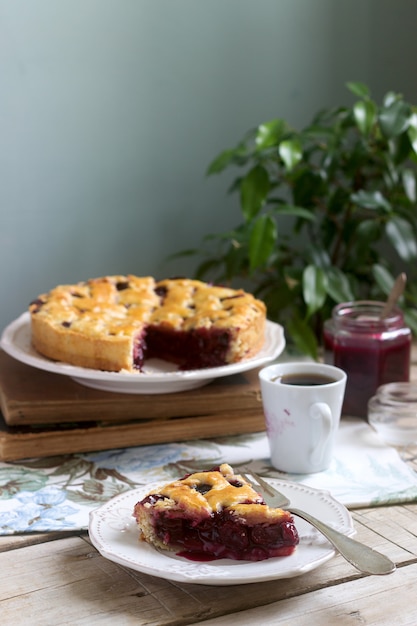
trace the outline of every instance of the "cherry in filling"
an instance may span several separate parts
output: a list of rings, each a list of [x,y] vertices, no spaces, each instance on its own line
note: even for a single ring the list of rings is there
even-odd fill
[[[180,331],[169,329],[163,329],[151,326],[146,329],[146,337],[139,337],[136,343],[134,351],[134,362],[136,368],[141,369],[146,358],[157,357],[177,364],[181,370],[221,366],[226,363],[226,358],[230,343],[231,335],[229,331],[222,329],[212,329],[201,328],[188,331]]]
[[[284,520],[279,523],[269,524],[261,523],[251,526],[237,519],[232,512],[226,509],[218,513],[214,513],[208,518],[197,522],[180,516],[177,512],[167,512],[155,514],[153,521],[155,531],[158,536],[165,544],[173,546],[178,550],[180,555],[193,559],[206,560],[225,558],[240,560],[260,561],[272,557],[292,555],[299,540],[295,525],[290,521]]]

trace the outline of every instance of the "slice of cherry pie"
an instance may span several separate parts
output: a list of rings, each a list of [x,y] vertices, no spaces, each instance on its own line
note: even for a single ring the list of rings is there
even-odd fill
[[[235,473],[228,463],[212,470],[194,473],[150,492],[135,505],[133,514],[141,531],[141,539],[161,549],[174,551],[181,555],[194,560],[208,560],[224,558],[239,560],[258,561],[277,556],[287,556],[293,553],[299,540],[291,513],[278,508],[270,508],[263,499],[243,477]]]

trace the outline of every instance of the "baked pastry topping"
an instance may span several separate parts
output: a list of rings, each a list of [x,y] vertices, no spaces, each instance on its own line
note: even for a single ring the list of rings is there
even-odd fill
[[[40,296],[30,305],[32,342],[36,350],[46,357],[79,366],[110,371],[140,370],[146,358],[156,357],[176,363],[182,369],[196,369],[230,364],[255,355],[263,345],[266,316],[265,304],[247,292],[184,278],[156,281],[151,277],[128,276],[107,276],[72,285],[61,285]]]
[[[299,540],[291,513],[278,508],[270,508],[263,499],[243,477],[235,473],[228,463],[217,468],[192,474],[152,491],[135,505],[133,514],[141,531],[141,539],[160,549],[174,551],[193,560],[208,560],[224,558],[239,560],[259,561],[267,558],[292,554]]]

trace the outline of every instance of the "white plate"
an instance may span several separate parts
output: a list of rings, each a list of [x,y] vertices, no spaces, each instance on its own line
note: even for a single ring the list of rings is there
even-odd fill
[[[230,585],[256,582],[297,576],[316,568],[331,558],[335,553],[333,547],[309,524],[299,518],[294,518],[300,537],[300,542],[293,554],[286,557],[277,557],[258,562],[238,561],[227,559],[205,562],[196,562],[177,556],[172,552],[158,550],[139,539],[139,532],[132,514],[134,505],[156,486],[148,485],[117,496],[104,505],[90,513],[89,533],[92,543],[104,557],[119,564],[147,574],[175,581],[212,585]],[[320,491],[301,484],[273,479],[267,480],[288,496],[294,506],[305,509],[318,518],[350,536],[355,533],[351,516],[348,510],[325,491]]]
[[[69,376],[78,382],[86,386],[101,390],[122,393],[152,394],[171,393],[197,388],[209,383],[216,378],[231,375],[259,367],[277,358],[285,348],[285,339],[283,329],[280,325],[270,321],[266,322],[265,341],[264,346],[255,357],[233,364],[217,367],[194,370],[179,371],[175,365],[162,360],[152,359],[147,362],[142,372],[109,372],[73,366],[60,362],[53,361],[39,354],[31,345],[31,336],[30,313],[26,312],[7,326],[2,335],[0,344],[4,351],[16,359],[28,365],[51,372]]]

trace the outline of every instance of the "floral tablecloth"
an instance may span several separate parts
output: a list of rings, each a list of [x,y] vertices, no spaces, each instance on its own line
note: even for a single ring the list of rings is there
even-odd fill
[[[190,472],[215,466],[226,461],[238,470],[240,466],[248,466],[261,475],[301,482],[315,488],[328,490],[336,498],[350,508],[417,500],[417,474],[402,461],[397,451],[385,445],[367,423],[362,420],[344,418],[339,429],[334,458],[329,469],[318,474],[290,475],[276,471],[270,464],[268,443],[264,432],[226,438],[144,446],[83,454],[77,454],[0,464],[0,535],[63,530],[82,530],[88,527],[89,512],[120,493],[147,483],[166,482]]]

